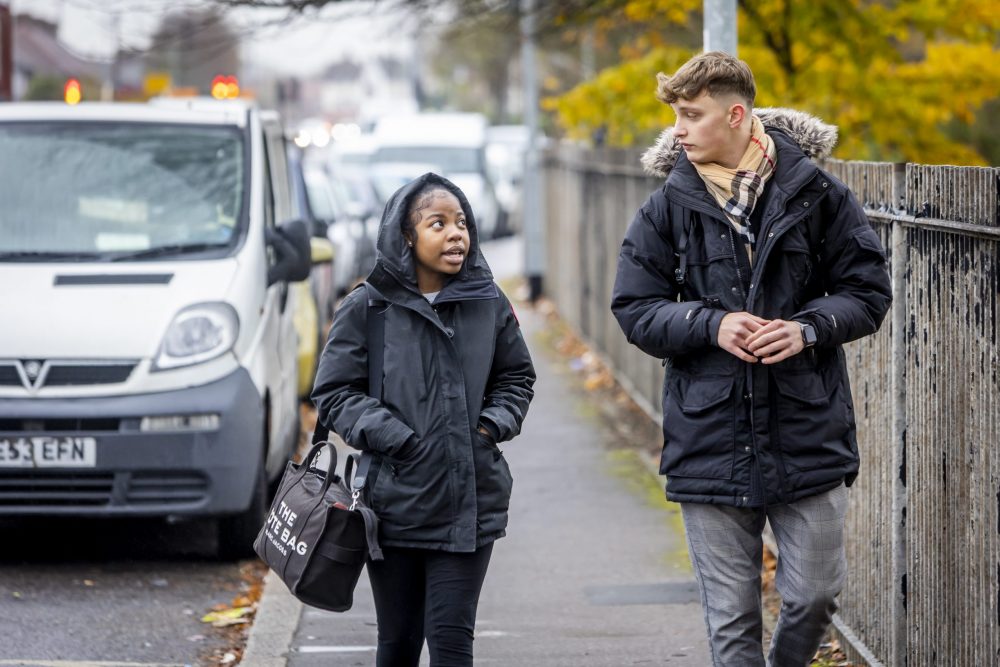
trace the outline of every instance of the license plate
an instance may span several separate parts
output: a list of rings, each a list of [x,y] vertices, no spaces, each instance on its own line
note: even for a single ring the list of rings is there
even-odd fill
[[[97,445],[96,438],[71,436],[24,436],[20,437],[0,437],[0,468],[35,468],[92,467],[96,466],[96,453]]]

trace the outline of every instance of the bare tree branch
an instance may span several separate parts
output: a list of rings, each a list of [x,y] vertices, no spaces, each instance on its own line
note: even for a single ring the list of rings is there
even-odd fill
[[[287,9],[291,11],[300,13],[308,9],[313,8],[318,9],[330,4],[344,1],[342,0],[211,0],[216,4],[220,5],[224,7],[235,8]]]

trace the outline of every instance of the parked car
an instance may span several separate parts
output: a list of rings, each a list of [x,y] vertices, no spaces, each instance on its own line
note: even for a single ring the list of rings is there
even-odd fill
[[[481,239],[488,239],[504,228],[503,211],[499,205],[493,185],[487,172],[485,155],[487,122],[484,115],[473,113],[422,113],[406,115],[388,116],[379,120],[373,132],[374,150],[371,159],[373,165],[384,163],[429,163],[439,165],[444,175],[462,189],[471,204]]]
[[[298,441],[296,293],[291,284],[309,275],[308,232],[302,222],[293,220],[282,131],[276,115],[263,113],[250,102],[197,100],[161,100],[145,104],[0,104],[0,285],[0,308],[14,325],[0,327],[0,516],[163,517],[209,517],[217,520],[221,557],[247,556],[269,506],[268,486],[277,480]]]
[[[307,194],[314,209],[324,213],[320,216],[326,225],[326,237],[333,243],[336,260],[333,267],[333,291],[335,300],[340,298],[366,277],[375,264],[376,245],[381,208],[366,168],[342,165],[336,162],[306,161],[303,172]]]
[[[368,132],[360,135],[333,142],[329,146],[327,152],[332,163],[339,167],[350,169],[365,169],[371,162],[375,147],[374,137]]]
[[[286,149],[293,214],[296,218],[304,221],[309,230],[312,268],[308,282],[297,283],[292,287],[300,292],[295,319],[298,335],[298,360],[299,370],[298,391],[300,399],[307,399],[311,392],[319,359],[332,321],[336,295],[334,282],[335,248],[327,236],[327,227],[332,211],[326,199],[310,195],[310,186],[302,150],[291,141],[286,141]]]
[[[443,171],[439,166],[431,163],[407,162],[394,163],[390,162],[380,162],[372,165],[369,171],[370,178],[379,202],[379,208],[384,207],[391,196],[404,185],[424,174],[429,172],[442,173]]]
[[[486,154],[487,170],[494,185],[499,203],[506,214],[507,227],[506,232],[518,232],[523,226],[523,209],[522,204],[523,192],[522,183],[527,149],[529,142],[529,128],[524,125],[500,125],[487,127],[487,141]]]

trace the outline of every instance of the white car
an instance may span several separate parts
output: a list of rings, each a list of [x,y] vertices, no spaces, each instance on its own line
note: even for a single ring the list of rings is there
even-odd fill
[[[366,177],[362,183],[352,184],[342,169],[337,176],[332,176],[325,165],[313,163],[305,166],[303,172],[306,194],[313,211],[325,227],[326,238],[333,244],[334,252],[332,291],[335,300],[348,292],[368,275],[375,262],[376,242],[379,219],[373,215],[373,204],[362,204],[351,191],[355,186],[372,188]]]
[[[499,203],[507,215],[507,231],[516,232],[522,228],[522,202],[523,192],[522,183],[527,149],[529,142],[529,129],[523,125],[490,126],[487,130],[487,170],[494,185]]]
[[[470,203],[482,239],[491,239],[502,225],[501,216],[503,212],[498,202],[494,187],[488,175],[485,155],[487,122],[484,115],[473,113],[421,113],[417,114],[388,116],[378,120],[373,133],[374,151],[371,156],[371,163],[375,168],[381,163],[428,163],[440,165],[440,174],[453,182],[463,191]]]
[[[0,104],[0,308],[8,316],[0,337],[0,515],[209,517],[218,519],[220,556],[247,556],[269,506],[268,485],[279,477],[298,440],[295,292],[288,283],[308,277],[308,237],[302,222],[289,222],[290,200],[279,119],[243,102],[188,100],[137,104]]]

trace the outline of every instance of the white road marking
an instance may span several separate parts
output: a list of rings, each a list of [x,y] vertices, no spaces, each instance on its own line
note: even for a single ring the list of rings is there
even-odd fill
[[[343,653],[366,652],[372,652],[376,651],[376,646],[302,646],[294,648],[295,652],[302,653]]]

